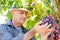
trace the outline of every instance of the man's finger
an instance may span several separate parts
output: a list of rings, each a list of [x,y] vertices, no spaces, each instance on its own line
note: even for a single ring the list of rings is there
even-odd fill
[[[41,26],[46,27],[47,27],[48,23],[45,24]]]
[[[36,24],[42,24],[42,21],[40,21]]]
[[[52,24],[50,24],[46,27],[47,30],[50,26],[51,27]]]
[[[55,29],[53,28],[49,29],[47,29],[47,33],[50,32],[51,32]]]
[[[47,29],[44,33],[44,34],[48,34],[48,35],[55,29],[53,28],[49,29]]]

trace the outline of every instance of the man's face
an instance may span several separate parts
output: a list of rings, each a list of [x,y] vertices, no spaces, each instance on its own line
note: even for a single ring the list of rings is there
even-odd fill
[[[27,13],[26,11],[14,11],[13,15],[13,19],[16,19],[14,20],[22,24],[25,22]]]

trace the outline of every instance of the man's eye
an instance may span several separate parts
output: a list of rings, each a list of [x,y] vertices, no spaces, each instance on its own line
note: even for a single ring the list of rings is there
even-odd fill
[[[27,16],[27,11],[26,14]]]

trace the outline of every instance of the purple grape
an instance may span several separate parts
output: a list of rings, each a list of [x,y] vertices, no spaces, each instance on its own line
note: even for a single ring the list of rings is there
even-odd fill
[[[57,23],[52,15],[49,15],[44,17],[40,20],[44,23],[42,24],[48,23],[49,24],[53,24],[48,28],[52,28],[52,27],[56,29],[52,32],[51,33],[48,37],[48,40],[57,40],[58,35],[59,37],[60,31],[59,29],[58,31],[59,27],[58,29],[58,24]]]

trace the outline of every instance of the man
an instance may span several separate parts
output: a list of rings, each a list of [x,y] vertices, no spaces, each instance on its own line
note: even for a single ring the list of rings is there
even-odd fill
[[[53,29],[51,28],[52,29],[48,29],[51,25],[52,24],[47,25],[49,24],[47,23],[43,25],[41,25],[42,23],[42,21],[41,21],[35,24],[37,25],[33,26],[35,27],[33,28],[29,31],[28,31],[24,28],[22,24],[25,22],[27,13],[28,13],[28,10],[24,8],[15,8],[11,10],[12,17],[13,17],[11,21],[7,21],[9,22],[5,24],[2,24],[0,27],[0,40],[36,40],[33,36],[38,33],[41,34],[41,40],[46,40],[47,36],[50,34]]]

